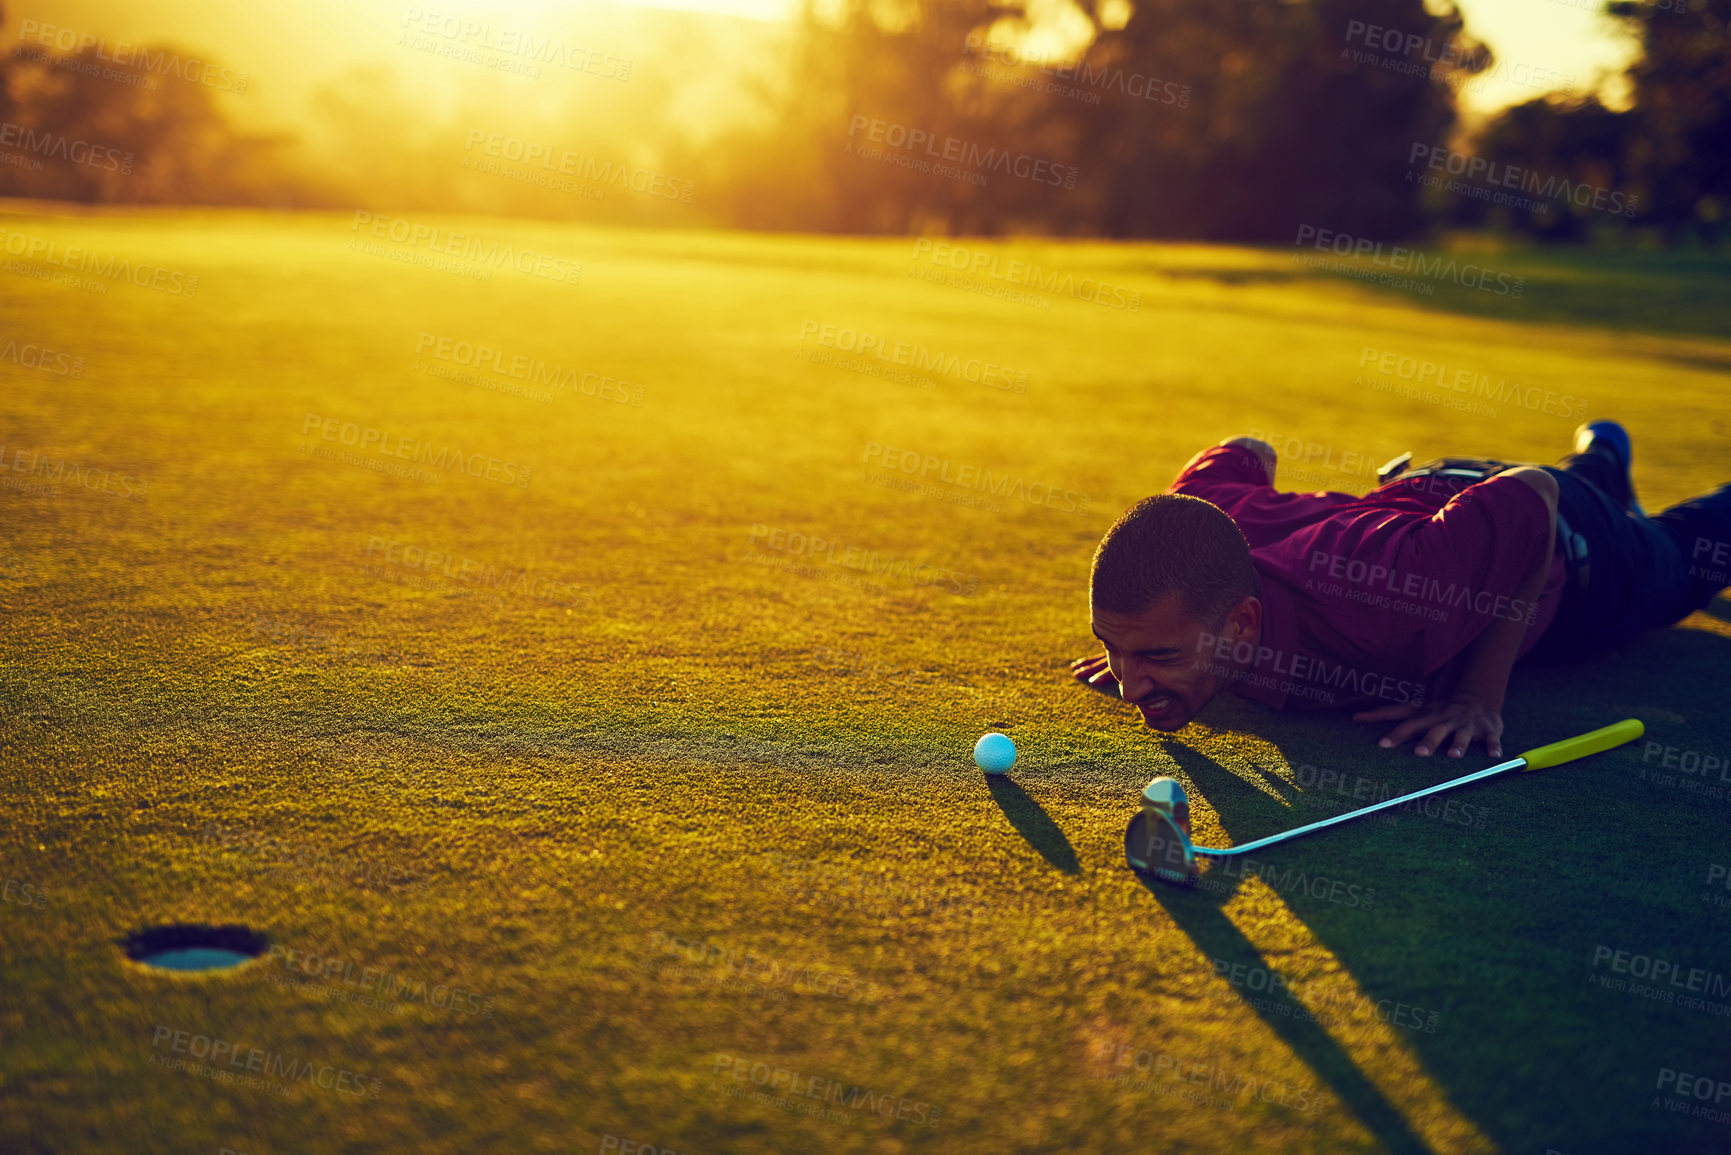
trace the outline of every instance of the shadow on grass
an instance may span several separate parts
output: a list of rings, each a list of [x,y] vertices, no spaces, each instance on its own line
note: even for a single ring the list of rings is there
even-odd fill
[[[1080,874],[1080,864],[1074,849],[1062,831],[1046,812],[1017,784],[1006,776],[989,774],[984,776],[992,796],[1013,827],[1052,865],[1067,874]]]
[[[1428,1148],[1408,1127],[1404,1118],[1333,1039],[1285,989],[1244,1000],[1339,1099],[1391,1152],[1423,1152]],[[1226,860],[1217,860],[1202,881],[1203,891],[1190,891],[1144,877],[1137,876],[1205,956],[1222,963],[1277,973],[1280,968],[1269,962],[1219,908],[1232,896],[1245,874],[1227,874]],[[1197,751],[1173,742],[1166,749],[1217,814],[1269,833],[1295,824],[1291,809]]]
[[[1259,1016],[1389,1151],[1425,1153],[1430,1149],[1409,1129],[1404,1118],[1297,999],[1282,989],[1245,1000]],[[1242,965],[1274,974],[1276,970],[1222,911],[1217,895],[1193,892],[1138,876],[1173,920],[1207,957],[1230,966]]]
[[[1524,281],[1520,295],[1480,290],[1472,277],[1400,275],[1422,283],[1424,292],[1377,284],[1342,272],[1305,271],[1317,282],[1352,286],[1422,310],[1495,320],[1612,330],[1723,341],[1725,312],[1731,308],[1731,262],[1721,257],[1667,254],[1595,252],[1573,249],[1546,249],[1499,252],[1444,252],[1425,248],[1425,258],[1465,270],[1474,265],[1504,277],[1493,279],[1498,288],[1511,287],[1516,276]],[[1708,372],[1731,372],[1731,364],[1711,350],[1665,357]],[[1387,266],[1349,258],[1337,262],[1371,276],[1388,270]],[[1289,260],[1295,250],[1268,250],[1276,260]]]
[[[1220,860],[1195,893],[1144,878],[1143,885],[1207,958],[1279,972],[1220,910],[1245,875],[1257,873],[1316,942],[1335,957],[1371,1004],[1422,1009],[1428,1025],[1394,1032],[1449,1103],[1499,1150],[1723,1150],[1723,1126],[1659,1104],[1658,1073],[1723,1065],[1723,1028],[1731,1010],[1723,944],[1731,933],[1731,907],[1709,892],[1710,864],[1731,861],[1731,773],[1710,778],[1703,755],[1731,748],[1731,714],[1723,708],[1731,641],[1711,628],[1725,611],[1723,599],[1689,626],[1656,632],[1612,654],[1564,667],[1517,667],[1504,713],[1511,750],[1529,748],[1632,716],[1646,723],[1646,739],[1563,767],[1499,777],[1449,794],[1473,805],[1472,820],[1406,811],[1267,849],[1267,866],[1247,863],[1226,875]],[[1317,762],[1352,787],[1403,794],[1487,764],[1482,750],[1460,761],[1376,748],[1377,730],[1335,712],[1273,713],[1233,699],[1209,707],[1211,728],[1252,733],[1277,744],[1288,766]],[[1283,992],[1244,992],[1242,998],[1390,1150],[1423,1149],[1406,1121],[1326,1031]],[[1299,790],[1291,808],[1198,751],[1168,739],[1165,748],[1233,845],[1366,802],[1319,788]],[[1698,975],[1700,991],[1667,990],[1613,961],[1619,951]],[[1345,902],[1331,887],[1354,884],[1375,902]]]

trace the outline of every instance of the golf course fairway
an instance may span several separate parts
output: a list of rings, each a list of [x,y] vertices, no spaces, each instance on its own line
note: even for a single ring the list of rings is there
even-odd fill
[[[1217,440],[1255,431],[1281,449],[1280,488],[1364,491],[1398,452],[1553,462],[1581,420],[1618,419],[1631,429],[1640,500],[1652,511],[1728,480],[1731,267],[1677,256],[1478,255],[1525,281],[1518,300],[1431,280],[1428,293],[1313,271],[1280,250],[1006,240],[934,242],[615,230],[496,219],[230,212],[70,212],[14,201],[0,223],[0,657],[0,1147],[8,1151],[341,1152],[1690,1152],[1731,1149],[1731,1106],[1697,1090],[1731,1083],[1731,831],[1731,626],[1725,602],[1609,657],[1570,669],[1517,669],[1504,716],[1510,754],[1632,716],[1646,739],[1570,766],[1516,775],[1220,865],[1192,892],[1144,882],[1124,867],[1123,831],[1149,778],[1171,774],[1189,791],[1199,843],[1228,846],[1489,765],[1377,749],[1378,730],[1337,713],[1269,712],[1228,695],[1176,736],[1146,732],[1123,703],[1073,683],[1066,663],[1091,651],[1086,582],[1092,549],[1115,516]],[[172,924],[246,927],[270,945],[238,968],[178,974],[128,958],[129,936]],[[989,730],[1016,740],[1014,772],[987,780],[969,750]]]

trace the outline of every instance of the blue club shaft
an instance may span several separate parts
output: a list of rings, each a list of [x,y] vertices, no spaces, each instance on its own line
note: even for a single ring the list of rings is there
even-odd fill
[[[1218,857],[1242,854],[1328,827],[1336,825],[1499,774],[1527,764],[1525,757],[1518,757],[1509,761],[1468,775],[1378,803],[1241,845],[1229,848],[1215,849],[1196,846],[1191,847],[1192,854]]]

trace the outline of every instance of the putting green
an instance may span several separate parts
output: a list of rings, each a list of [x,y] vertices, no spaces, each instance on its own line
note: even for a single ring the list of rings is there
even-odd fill
[[[1175,737],[1144,733],[1122,704],[1069,683],[1065,662],[1090,648],[1084,583],[1092,547],[1112,517],[1216,439],[1258,429],[1287,445],[1283,487],[1368,489],[1373,466],[1401,451],[1554,460],[1582,413],[1628,423],[1649,509],[1726,480],[1727,267],[1665,258],[1480,257],[1528,279],[1518,301],[1438,282],[1429,296],[1320,274],[1279,253],[1186,246],[986,242],[959,256],[912,242],[614,231],[515,221],[412,218],[397,241],[349,218],[216,212],[68,214],[16,203],[0,220],[4,461],[0,463],[0,730],[6,820],[0,824],[0,1146],[8,1150],[469,1151],[1282,1151],[1705,1150],[1728,1142],[1712,1093],[1731,1073],[1725,1053],[1731,794],[1731,724],[1723,710],[1731,627],[1709,613],[1582,669],[1518,672],[1506,718],[1513,750],[1634,715],[1649,742],[1459,793],[1455,807],[1335,830],[1211,875],[1198,892],[1151,889],[1122,868],[1122,831],[1148,778],[1171,773],[1190,791],[1198,840],[1246,840],[1465,770],[1374,746],[1375,732],[1336,715],[1272,714],[1231,699]],[[264,958],[220,974],[164,975],[126,960],[122,939],[168,922],[248,926],[270,937]],[[986,781],[967,756],[988,729],[1013,735],[1021,755],[1011,779]]]

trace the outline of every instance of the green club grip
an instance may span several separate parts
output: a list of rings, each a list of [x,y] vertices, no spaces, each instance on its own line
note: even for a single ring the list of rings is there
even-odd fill
[[[1640,720],[1631,718],[1593,731],[1533,749],[1519,756],[1527,762],[1523,772],[1546,768],[1563,764],[1625,744],[1643,736],[1645,727]]]

